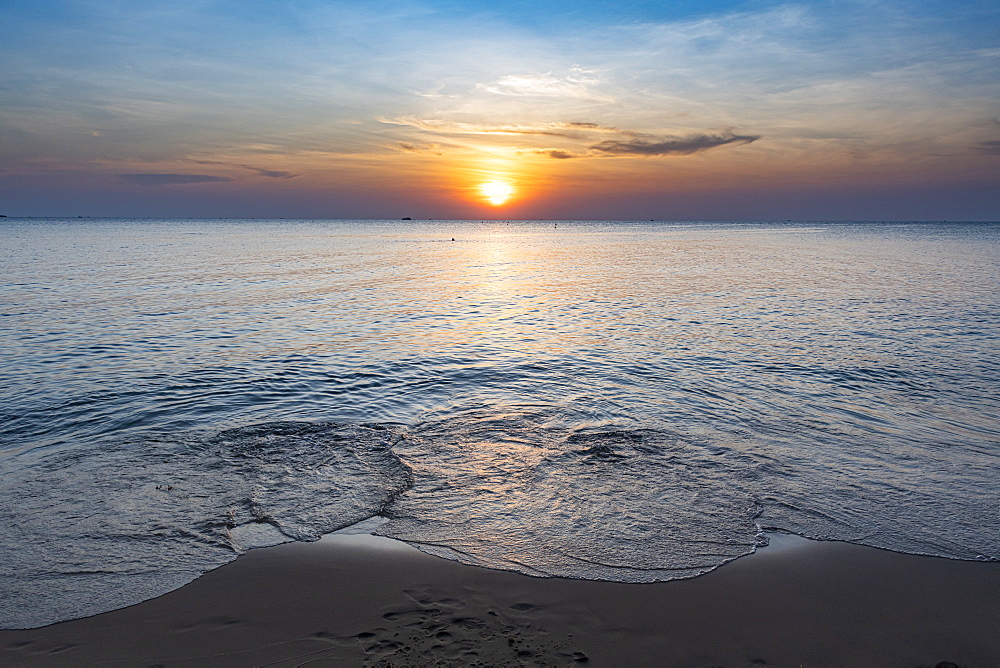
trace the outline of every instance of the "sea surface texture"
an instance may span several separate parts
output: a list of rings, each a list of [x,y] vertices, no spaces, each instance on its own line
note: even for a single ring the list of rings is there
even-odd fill
[[[128,605],[174,589],[252,547],[310,539],[369,518],[375,530],[449,559],[536,575],[643,582],[695,576],[756,549],[768,528],[909,552],[972,560],[1000,559],[1000,223],[706,223],[7,219],[0,222],[0,627],[36,626]]]

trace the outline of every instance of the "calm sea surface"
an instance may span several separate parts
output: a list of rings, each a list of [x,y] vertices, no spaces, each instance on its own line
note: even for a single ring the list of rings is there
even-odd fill
[[[534,574],[640,582],[694,576],[756,549],[766,528],[960,559],[1000,559],[1000,224],[675,223],[4,219],[0,229],[0,627],[34,626],[126,605],[173,589],[251,547],[316,537],[355,523],[459,561]]]

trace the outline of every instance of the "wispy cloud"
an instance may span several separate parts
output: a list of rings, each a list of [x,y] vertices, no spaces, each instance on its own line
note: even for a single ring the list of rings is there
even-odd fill
[[[716,133],[703,132],[680,136],[656,136],[592,122],[576,121],[558,121],[530,124],[500,126],[448,121],[439,119],[423,119],[410,116],[396,119],[379,119],[384,123],[414,128],[423,132],[443,136],[479,135],[483,136],[502,135],[521,138],[522,144],[517,147],[519,151],[561,159],[603,156],[648,156],[689,155],[729,144],[747,144],[761,139],[760,135],[737,134],[730,130]],[[567,146],[531,146],[531,137],[559,138]],[[422,145],[403,141],[396,143],[400,149],[409,152],[425,151]],[[610,134],[618,136],[613,139],[597,140]]]
[[[561,160],[586,157],[588,153],[578,153],[561,149],[541,148],[536,149],[531,149],[531,153],[542,155],[555,159]]]
[[[1000,155],[1000,140],[988,140],[980,143],[973,148],[983,152],[994,155]]]
[[[528,135],[551,136],[569,136],[569,131],[576,129],[591,129],[583,127],[591,124],[559,123],[514,124],[484,124],[450,121],[442,119],[423,119],[413,116],[406,116],[395,118],[378,118],[380,122],[385,124],[411,127],[424,131],[444,135]]]
[[[194,164],[209,165],[215,165],[231,167],[235,167],[256,173],[267,178],[284,179],[290,179],[295,178],[300,175],[293,172],[282,170],[271,170],[240,163],[231,163],[223,161],[209,160],[191,160]]]
[[[118,175],[121,179],[133,184],[146,186],[182,185],[204,183],[224,182],[233,180],[227,177],[213,175],[173,173],[131,173]]]
[[[441,145],[437,144],[417,144],[409,142],[401,141],[396,143],[396,147],[403,152],[412,153],[429,153],[437,155],[442,155],[443,153]]]
[[[290,179],[295,178],[299,175],[292,172],[281,170],[270,170],[248,166],[240,165],[241,167],[255,172],[261,175],[269,178],[284,179]]]
[[[569,74],[562,76],[553,75],[552,72],[529,74],[514,74],[501,77],[494,82],[477,84],[475,89],[498,95],[522,97],[545,97],[568,98],[605,102],[613,102],[614,98],[596,91],[599,81],[590,70],[574,67]]]
[[[760,139],[760,135],[737,135],[730,132],[716,134],[698,134],[681,137],[660,138],[655,140],[640,138],[625,140],[609,140],[593,145],[591,150],[616,155],[662,156],[673,155],[688,155],[708,150],[717,147],[729,144],[748,144]]]
[[[581,130],[590,132],[613,133],[621,133],[624,131],[616,127],[601,125],[597,123],[587,122],[567,122],[560,125],[570,129]]]

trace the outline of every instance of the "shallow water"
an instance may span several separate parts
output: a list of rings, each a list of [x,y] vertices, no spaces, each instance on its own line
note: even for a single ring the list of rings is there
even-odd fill
[[[373,515],[387,519],[376,530],[451,559],[538,574],[641,582],[692,576],[753,550],[767,527],[911,552],[967,559],[1000,559],[1000,502],[994,478],[1000,459],[997,341],[1000,334],[1000,224],[829,224],[524,222],[5,220],[1,223],[0,346],[0,474],[0,627],[36,625],[117,607],[175,588],[253,546],[313,538]]]

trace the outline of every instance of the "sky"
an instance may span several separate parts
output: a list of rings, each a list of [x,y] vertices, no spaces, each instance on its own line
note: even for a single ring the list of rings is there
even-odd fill
[[[5,0],[0,8],[5,36],[0,55],[0,213],[11,216],[51,216],[695,220],[1000,220],[1000,4],[994,0],[785,2],[720,0],[662,2],[527,0],[456,0],[239,2],[235,0]]]

